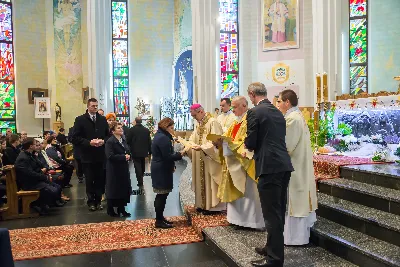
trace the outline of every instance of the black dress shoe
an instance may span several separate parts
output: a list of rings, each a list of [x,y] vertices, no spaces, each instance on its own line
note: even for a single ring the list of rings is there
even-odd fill
[[[253,266],[264,267],[283,267],[283,263],[276,261],[270,260],[266,258],[259,260],[251,261],[251,263]]]
[[[57,200],[55,203],[55,206],[58,207],[63,207],[64,206],[66,202],[65,202],[61,200]]]
[[[169,221],[168,220],[164,218],[163,221],[165,223],[171,225],[173,225],[173,222]]]
[[[126,212],[127,211],[123,208],[119,208],[118,206],[117,211],[117,212],[119,215],[122,214],[122,217],[130,217],[131,215],[130,213]]]
[[[256,247],[255,250],[256,253],[262,256],[267,256],[267,252],[265,248],[263,247]]]
[[[164,221],[156,221],[155,224],[155,228],[168,229],[173,228],[173,225],[165,223]]]

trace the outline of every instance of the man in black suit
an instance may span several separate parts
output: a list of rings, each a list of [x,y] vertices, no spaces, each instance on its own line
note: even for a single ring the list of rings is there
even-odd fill
[[[256,252],[265,256],[264,259],[252,262],[253,266],[282,267],[284,262],[284,239],[283,235],[287,198],[287,190],[291,174],[293,169],[289,155],[287,151],[285,139],[286,133],[286,123],[283,115],[267,98],[267,91],[264,84],[256,82],[249,85],[248,90],[248,96],[255,107],[249,110],[247,114],[247,136],[245,140],[245,145],[247,149],[254,152],[254,157],[256,164],[256,176],[259,178],[258,183],[258,189],[264,218],[267,230],[267,245],[263,248],[256,248]]]
[[[20,153],[20,148],[19,150],[20,144],[20,138],[19,136],[15,134],[11,134],[8,140],[5,151],[3,153],[3,157],[2,159],[3,165],[14,165],[15,162],[17,158]]]
[[[58,135],[57,135],[56,139],[60,145],[64,145],[68,144],[68,141],[66,136],[65,135],[65,130],[64,128],[60,128],[59,131]]]
[[[62,203],[56,203],[61,197],[61,187],[57,187],[52,184],[51,177],[45,174],[46,171],[41,164],[39,160],[37,160],[34,154],[38,142],[32,138],[26,138],[22,145],[23,151],[19,154],[15,163],[16,177],[19,186],[24,190],[39,190],[40,194],[39,199],[33,203],[33,207],[42,215],[46,215],[48,212],[48,206],[51,205],[62,206]]]
[[[93,98],[88,100],[86,113],[76,118],[73,129],[72,138],[72,143],[80,148],[80,153],[83,170],[85,176],[86,182],[87,203],[90,211],[95,211],[103,208],[101,205],[101,198],[105,188],[104,166],[105,162],[105,141],[109,134],[109,127],[105,117],[97,113],[98,107],[98,101]]]
[[[78,182],[81,183],[83,183],[83,179],[84,177],[82,164],[81,159],[80,147],[78,145],[74,145],[73,143],[73,155],[75,162],[76,174],[78,178]],[[73,129],[75,128],[71,127],[70,126],[68,136],[68,140],[71,144],[72,143]]]
[[[147,128],[142,125],[142,119],[139,117],[135,118],[136,125],[128,130],[127,138],[127,142],[130,147],[135,170],[135,172],[138,184],[136,185],[140,188],[144,187],[143,186],[143,178],[145,170],[145,158],[151,154],[151,139],[150,132]]]

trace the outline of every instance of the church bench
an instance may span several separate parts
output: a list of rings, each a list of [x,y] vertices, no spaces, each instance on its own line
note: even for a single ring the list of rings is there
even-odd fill
[[[28,191],[18,190],[16,179],[16,174],[14,166],[5,166],[3,169],[6,175],[7,203],[5,207],[7,208],[5,211],[0,213],[1,218],[4,220],[16,219],[21,218],[27,218],[36,217],[40,215],[37,213],[32,213],[30,208],[30,204],[35,201],[39,198],[40,192],[38,191]],[[22,206],[20,209],[20,201]]]

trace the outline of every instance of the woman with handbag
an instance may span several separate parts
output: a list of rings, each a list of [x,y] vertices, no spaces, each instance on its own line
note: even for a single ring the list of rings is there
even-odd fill
[[[184,152],[174,152],[173,145],[174,121],[170,118],[163,118],[158,124],[158,130],[154,137],[152,144],[152,151],[151,174],[153,191],[157,194],[154,203],[156,214],[156,218],[155,227],[167,229],[173,227],[172,223],[166,220],[163,215],[168,195],[173,190],[173,173],[175,170],[175,161],[182,159]]]
[[[130,196],[132,191],[129,168],[129,161],[131,157],[129,147],[123,137],[124,132],[123,131],[122,124],[117,122],[113,122],[110,127],[110,131],[112,135],[107,141],[105,146],[106,162],[106,186],[107,208],[107,214],[113,217],[121,217],[121,213],[123,217],[129,217],[132,215],[125,211],[125,207],[130,201]],[[114,207],[117,207],[117,213],[115,212]]]

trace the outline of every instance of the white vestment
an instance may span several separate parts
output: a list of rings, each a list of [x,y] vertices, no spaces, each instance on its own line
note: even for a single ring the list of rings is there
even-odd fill
[[[313,164],[313,155],[311,147],[310,135],[308,127],[299,109],[295,107],[285,113],[286,125],[286,144],[292,163],[294,170],[291,175],[288,191],[288,206],[285,220],[284,235],[284,245],[304,245],[309,243],[310,229],[316,221],[317,198]]]
[[[223,132],[224,133],[226,132],[235,120],[236,118],[232,111],[229,111],[225,113],[223,111],[217,118],[217,120],[220,124],[222,126]]]

